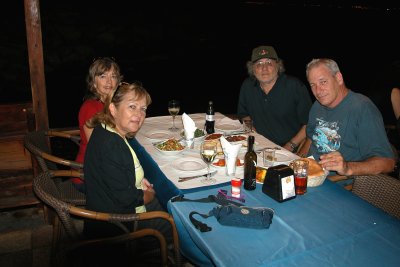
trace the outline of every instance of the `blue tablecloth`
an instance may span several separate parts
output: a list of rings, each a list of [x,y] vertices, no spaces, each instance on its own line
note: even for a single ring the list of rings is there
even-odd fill
[[[243,191],[248,206],[266,206],[275,209],[273,221],[269,229],[261,230],[221,226],[214,217],[200,220],[212,227],[212,231],[203,233],[194,228],[190,221],[188,216],[191,211],[197,211],[201,213],[207,213],[217,204],[213,203],[185,202],[168,202],[168,209],[173,215],[179,232],[182,254],[198,266],[303,266],[400,266],[400,221],[378,209],[338,185],[326,180],[322,186],[309,188],[307,193],[287,202],[279,203],[263,193],[259,184],[255,191]],[[186,198],[195,199],[217,194],[217,188],[186,194]],[[222,189],[230,190],[230,186],[226,186]]]

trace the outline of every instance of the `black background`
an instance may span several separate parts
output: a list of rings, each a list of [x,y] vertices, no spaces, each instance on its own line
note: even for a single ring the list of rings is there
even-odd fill
[[[181,1],[146,1],[145,3],[117,0],[106,3],[95,1],[42,1],[40,5],[50,128],[78,126],[77,115],[86,86],[85,79],[88,68],[94,58],[104,56],[113,56],[120,65],[126,81],[140,80],[151,94],[153,101],[147,116],[167,115],[167,101],[173,98],[181,100],[181,113],[205,112],[208,100],[214,100],[215,110],[224,113],[236,113],[237,98],[242,80],[247,76],[245,65],[251,54],[252,48],[261,45],[273,45],[285,63],[287,73],[296,76],[305,82],[305,66],[314,57],[329,57],[337,60],[349,89],[367,94],[376,89],[372,85],[388,64],[400,57],[398,41],[399,9],[391,7],[384,1],[364,1],[351,3],[347,1],[291,1]],[[2,103],[11,102],[29,101],[31,97],[26,41],[23,1],[7,1],[0,21],[3,26],[0,38],[0,95]]]

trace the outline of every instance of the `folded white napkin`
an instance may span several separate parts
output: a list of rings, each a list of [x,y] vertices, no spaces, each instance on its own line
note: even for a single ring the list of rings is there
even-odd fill
[[[229,173],[232,173],[236,172],[234,171],[236,167],[236,162],[239,151],[242,146],[242,144],[241,143],[237,144],[232,144],[228,141],[226,140],[224,136],[221,136],[220,140],[222,149],[224,153],[225,157],[225,161],[228,174]]]
[[[197,128],[194,121],[185,113],[183,113],[182,116],[182,120],[184,128],[185,139],[190,139],[194,138],[194,135],[195,131]]]

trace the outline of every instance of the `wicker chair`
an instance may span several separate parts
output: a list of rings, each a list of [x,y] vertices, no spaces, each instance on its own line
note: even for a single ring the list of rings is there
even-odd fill
[[[354,176],[354,181],[352,189],[352,192],[373,205],[378,207],[395,217],[400,219],[400,180],[384,174],[377,175],[370,175]]]
[[[165,212],[161,211],[148,212],[137,214],[115,214],[96,212],[72,205],[62,200],[59,190],[54,186],[52,179],[67,176],[78,177],[80,173],[73,170],[57,170],[43,172],[34,178],[33,187],[35,194],[47,205],[51,206],[56,212],[58,216],[53,229],[53,247],[52,258],[55,266],[71,266],[71,258],[75,263],[79,262],[79,256],[86,255],[85,249],[109,244],[127,244],[134,239],[140,238],[146,236],[153,236],[158,239],[161,248],[156,251],[161,255],[162,267],[171,265],[180,266],[181,262],[179,250],[179,242],[175,224],[172,216]],[[168,261],[167,246],[164,236],[158,231],[154,229],[146,229],[129,232],[121,222],[148,220],[148,219],[161,218],[166,220],[172,225],[172,231],[174,248],[174,258]],[[124,230],[125,234],[119,236],[92,240],[83,239],[82,232],[83,220],[90,220],[106,221],[112,223]],[[154,261],[155,255],[153,250],[146,258]],[[136,256],[132,258],[134,266],[138,264],[135,260],[139,260]],[[76,251],[84,251],[77,257]],[[139,255],[139,259],[144,258]],[[157,266],[161,266],[158,261]]]
[[[50,131],[33,131],[26,134],[24,138],[24,145],[35,158],[40,167],[41,171],[56,170],[62,167],[70,169],[71,168],[79,170],[83,168],[83,164],[53,155],[47,138],[61,138],[68,139],[79,145],[80,138],[79,131],[72,131],[68,132],[58,131]],[[60,198],[65,201],[77,205],[85,205],[86,201],[85,195],[77,190],[69,179],[58,178],[53,180],[59,192]]]

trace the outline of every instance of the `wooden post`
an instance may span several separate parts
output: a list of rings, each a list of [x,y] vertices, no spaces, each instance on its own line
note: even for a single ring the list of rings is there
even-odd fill
[[[24,0],[25,17],[28,54],[29,60],[30,76],[33,107],[33,111],[35,116],[36,126],[36,130],[48,130],[49,128],[46,91],[44,68],[42,38],[40,14],[39,0]]]

